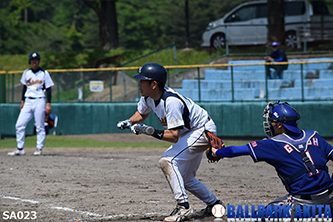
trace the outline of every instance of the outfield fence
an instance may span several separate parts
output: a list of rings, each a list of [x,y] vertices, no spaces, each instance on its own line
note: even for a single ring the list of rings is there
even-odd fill
[[[168,72],[167,85],[173,88],[197,102],[257,102],[275,100],[310,101],[333,101],[333,58],[314,58],[316,59],[297,60],[286,62],[274,63],[277,65],[283,65],[288,64],[288,69],[284,71],[283,79],[268,79],[265,67],[268,63],[257,60],[230,61],[229,63],[223,64],[181,65],[177,65],[165,66]],[[52,103],[93,102],[105,102],[109,103],[126,102],[136,102],[140,96],[137,80],[131,77],[138,72],[139,67],[117,67],[113,68],[58,69],[48,70],[55,84],[52,88]],[[19,103],[22,95],[22,85],[20,81],[23,70],[17,71],[0,71],[0,79],[2,103]]]

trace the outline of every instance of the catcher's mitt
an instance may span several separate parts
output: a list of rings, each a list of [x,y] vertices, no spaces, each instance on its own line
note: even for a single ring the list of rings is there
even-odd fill
[[[213,146],[216,149],[221,149],[223,146],[223,141],[219,138],[217,137],[212,133],[207,130],[205,130],[203,134],[205,139],[207,140],[210,145],[210,146],[206,151],[206,155],[208,159],[208,162],[212,163],[217,162],[221,159],[223,158],[221,157],[217,157],[213,156],[212,149]]]

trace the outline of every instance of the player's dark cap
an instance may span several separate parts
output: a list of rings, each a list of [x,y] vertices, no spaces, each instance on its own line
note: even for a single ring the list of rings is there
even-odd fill
[[[31,63],[30,60],[34,58],[36,58],[40,59],[40,57],[39,53],[35,52],[32,52],[29,56],[29,61],[28,59],[29,65]]]
[[[271,46],[274,47],[275,47],[279,46],[278,42],[272,42]]]
[[[156,63],[146,63],[139,69],[139,73],[133,76],[134,78],[142,80],[155,80],[164,84],[164,85],[166,84],[167,76],[167,72],[165,68],[161,65]]]
[[[300,115],[295,108],[294,108],[287,103],[283,103],[281,104],[277,104],[272,110],[268,119],[271,121],[280,121],[289,131],[299,134],[297,133],[301,133],[301,131],[298,127],[298,124],[300,119]]]

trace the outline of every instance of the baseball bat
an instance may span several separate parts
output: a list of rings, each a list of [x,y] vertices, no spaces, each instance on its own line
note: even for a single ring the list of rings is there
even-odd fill
[[[149,126],[147,126],[146,128],[145,126],[144,133],[148,135],[152,135],[155,131],[155,129],[153,127]],[[125,128],[131,129],[131,126],[126,126]]]

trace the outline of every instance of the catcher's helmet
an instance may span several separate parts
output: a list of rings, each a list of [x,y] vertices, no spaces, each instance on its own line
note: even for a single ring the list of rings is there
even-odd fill
[[[31,61],[30,63],[31,59],[36,58],[40,59],[40,57],[39,53],[35,52],[32,52],[29,56],[29,60],[28,61],[30,65]]]
[[[133,76],[135,78],[142,80],[155,80],[164,84],[164,85],[166,84],[167,76],[167,72],[165,68],[161,65],[156,63],[146,63],[139,69],[139,73]]]
[[[274,136],[274,133],[270,123],[273,121],[278,121],[282,123],[285,128],[294,133],[301,133],[300,128],[299,130],[298,125],[300,118],[300,116],[296,109],[295,109],[286,102],[280,104],[279,100],[278,102],[270,102],[266,107],[264,110],[263,116],[265,119],[263,123],[264,129],[264,130],[268,137],[270,137]]]

